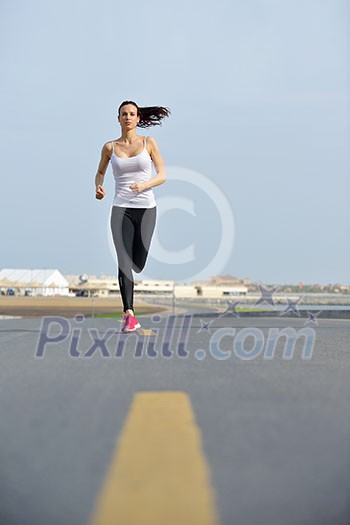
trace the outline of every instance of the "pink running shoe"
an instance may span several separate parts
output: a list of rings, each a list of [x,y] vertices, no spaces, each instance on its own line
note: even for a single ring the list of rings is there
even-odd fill
[[[124,318],[124,325],[122,329],[122,332],[130,332],[135,330],[141,327],[141,324],[137,321],[136,317],[132,316],[131,314],[127,314]]]

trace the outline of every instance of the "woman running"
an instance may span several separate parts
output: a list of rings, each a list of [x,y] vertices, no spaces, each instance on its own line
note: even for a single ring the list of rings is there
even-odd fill
[[[111,212],[110,222],[114,245],[116,250],[118,262],[118,280],[123,304],[124,324],[122,331],[127,332],[133,331],[141,327],[135,316],[133,300],[134,292],[134,286],[133,271],[140,273],[145,266],[153,233],[155,228],[157,207],[152,187],[163,184],[166,180],[164,163],[155,139],[149,136],[139,136],[136,132],[137,127],[145,128],[151,126],[161,124],[162,119],[170,115],[170,109],[161,106],[139,107],[134,101],[123,101],[118,110],[118,119],[121,129],[121,135],[118,139],[105,143],[102,149],[100,161],[95,179],[96,191],[96,199],[101,200],[106,196],[102,185],[109,161],[111,162],[115,183],[115,194]],[[152,160],[157,174],[152,178]]]

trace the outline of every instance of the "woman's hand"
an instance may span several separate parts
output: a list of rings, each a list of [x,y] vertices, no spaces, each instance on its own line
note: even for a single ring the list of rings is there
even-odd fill
[[[100,200],[104,198],[105,194],[105,192],[102,186],[100,185],[99,184],[96,188],[96,199]]]
[[[145,182],[136,182],[129,186],[129,187],[133,192],[138,193],[139,193],[147,189],[147,183]]]

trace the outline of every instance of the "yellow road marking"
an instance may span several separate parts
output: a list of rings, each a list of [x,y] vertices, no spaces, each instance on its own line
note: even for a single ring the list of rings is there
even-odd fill
[[[137,332],[138,333],[141,335],[148,336],[153,336],[158,335],[151,329],[138,329]]]
[[[184,392],[140,392],[135,394],[130,411],[109,469],[103,488],[97,499],[90,525],[218,525],[213,492],[211,488],[209,469],[202,450],[200,432],[196,425],[189,398]]]

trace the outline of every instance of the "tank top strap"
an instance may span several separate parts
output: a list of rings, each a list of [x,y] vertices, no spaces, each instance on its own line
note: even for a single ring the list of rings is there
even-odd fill
[[[147,137],[146,135],[144,138],[144,147],[146,150],[146,145]]]
[[[112,149],[111,153],[111,157],[110,157],[111,159],[114,151],[114,144],[112,139],[111,143]]]

